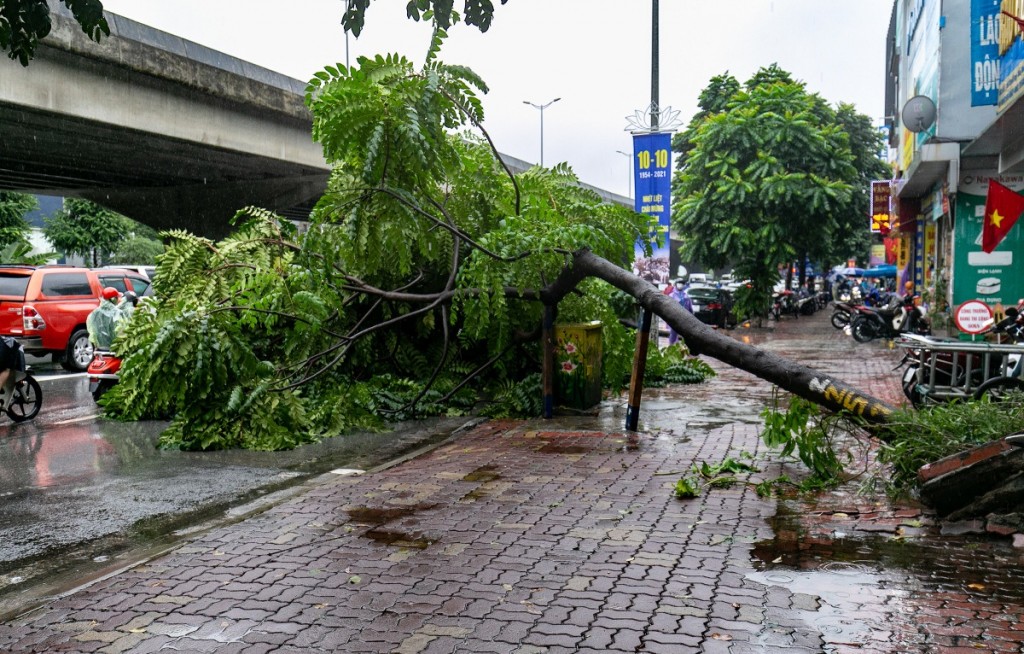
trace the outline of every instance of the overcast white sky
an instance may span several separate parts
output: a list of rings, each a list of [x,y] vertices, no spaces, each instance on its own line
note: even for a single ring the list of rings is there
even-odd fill
[[[651,97],[651,3],[647,0],[510,0],[506,6],[497,5],[493,27],[485,34],[461,24],[453,28],[440,58],[447,62],[468,65],[484,78],[491,90],[485,98],[486,126],[502,152],[536,163],[540,158],[540,112],[522,101],[544,104],[559,96],[561,100],[544,111],[544,164],[567,161],[584,182],[626,195],[630,181],[630,159],[616,151],[633,152],[625,117],[649,104]],[[664,0],[660,2],[660,104],[680,110],[684,125],[696,110],[697,97],[712,76],[728,71],[743,83],[761,66],[777,63],[831,103],[849,102],[880,125],[883,113],[885,37],[893,0]],[[346,40],[340,24],[344,0],[106,0],[105,9],[304,81],[326,65],[345,61]],[[367,13],[366,28],[358,39],[349,37],[349,55],[353,64],[358,56],[399,51],[416,62],[422,61],[429,38],[429,26],[405,18],[406,0],[375,0]]]

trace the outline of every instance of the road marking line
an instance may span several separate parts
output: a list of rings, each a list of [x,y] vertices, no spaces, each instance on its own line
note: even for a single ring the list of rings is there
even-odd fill
[[[85,371],[80,373],[58,374],[54,374],[42,376],[37,376],[33,375],[37,381],[50,381],[64,379],[68,379],[89,376]]]
[[[97,414],[92,414],[90,415],[76,418],[50,423],[52,425],[62,425],[92,420],[98,417]]]

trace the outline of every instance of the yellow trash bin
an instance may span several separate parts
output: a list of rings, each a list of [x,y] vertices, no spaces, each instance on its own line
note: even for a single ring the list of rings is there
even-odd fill
[[[581,410],[589,409],[599,403],[602,397],[602,325],[599,320],[586,323],[561,324],[555,326],[555,401],[558,406]]]

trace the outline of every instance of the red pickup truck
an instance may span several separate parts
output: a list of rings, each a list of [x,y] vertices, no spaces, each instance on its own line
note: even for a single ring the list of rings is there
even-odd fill
[[[0,335],[11,336],[22,344],[27,354],[38,356],[50,354],[68,370],[85,371],[92,358],[92,346],[89,341],[86,326],[87,317],[99,304],[102,288],[110,286],[122,292],[133,291],[140,297],[151,295],[150,282],[145,276],[133,271],[117,269],[94,269],[56,265],[38,266],[0,265]]]

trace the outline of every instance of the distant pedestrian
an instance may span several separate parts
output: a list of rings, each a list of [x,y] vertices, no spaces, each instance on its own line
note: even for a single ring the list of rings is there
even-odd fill
[[[678,279],[666,289],[669,291],[665,293],[674,299],[686,310],[692,313],[692,301],[689,296],[687,290],[690,286],[685,279]],[[679,340],[679,335],[670,325],[669,330],[669,346],[676,344]]]

